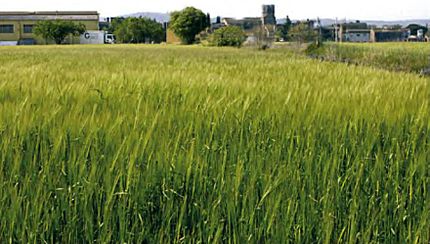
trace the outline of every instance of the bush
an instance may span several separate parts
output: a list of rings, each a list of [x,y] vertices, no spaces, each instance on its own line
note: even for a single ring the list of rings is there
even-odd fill
[[[158,23],[154,20],[147,18],[127,18],[116,26],[114,33],[120,43],[152,43],[150,42],[158,43],[162,42],[164,38],[164,33],[162,24]]]
[[[246,36],[244,32],[240,27],[234,26],[226,26],[228,27],[223,27],[217,30],[210,36],[209,41],[211,45],[216,46],[227,46],[240,47],[246,39]]]
[[[323,42],[319,41],[315,41],[317,42],[313,42],[309,44],[306,48],[305,52],[307,55],[316,54],[319,52],[321,52],[321,48],[323,47]]]

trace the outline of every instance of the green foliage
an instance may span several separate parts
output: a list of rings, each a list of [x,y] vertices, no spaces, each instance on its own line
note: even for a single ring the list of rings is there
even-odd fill
[[[216,46],[225,46],[240,47],[246,39],[246,36],[244,32],[240,27],[234,26],[227,26],[221,28],[217,30],[209,37],[209,41],[211,45]]]
[[[53,20],[54,21],[49,20],[45,21],[41,21],[37,23],[34,29],[34,34],[40,36],[46,40],[53,40],[57,44],[62,44],[65,39],[68,35],[78,36],[82,34],[86,31],[85,25],[79,23],[75,23],[71,21]]]
[[[288,15],[286,18],[286,22],[282,25],[277,28],[276,33],[276,37],[279,39],[283,39],[281,40],[287,41],[288,39],[288,35],[292,25],[292,21],[290,19]]]
[[[320,39],[323,41],[332,41],[334,39],[333,34],[333,33],[332,29],[325,27],[321,27],[319,28],[320,34]]]
[[[428,28],[424,26],[416,24],[411,24],[406,27],[406,28],[410,30],[411,34],[411,35],[415,35],[416,36],[418,32],[418,30],[423,30],[423,31],[425,35],[428,31]]]
[[[14,47],[0,47],[0,241],[10,243],[430,243],[430,227],[430,82],[415,75],[389,72],[372,68],[317,61],[296,56],[284,49],[273,49],[263,52],[246,49],[159,46],[115,45],[116,46]],[[429,45],[414,45],[410,47],[429,53]]]
[[[120,22],[115,24],[115,28],[114,33],[118,41],[122,43],[141,43],[152,42],[159,43],[163,41],[164,37],[164,32],[162,24],[148,18],[127,18]]]
[[[110,22],[108,29],[106,30],[110,33],[113,33],[122,26],[122,22],[124,22],[127,18],[122,17],[120,18],[112,18],[111,23]]]
[[[308,45],[307,46],[305,50],[305,52],[307,55],[311,55],[317,53],[321,52],[320,51],[323,47],[323,42],[317,41],[319,42],[313,42]]]
[[[425,43],[381,43],[365,44],[345,43],[339,44],[331,43],[319,48],[317,53],[315,53],[326,60],[339,61],[349,61],[347,62],[393,71],[398,71],[418,73],[422,70],[428,68],[429,60],[430,46]]]
[[[196,39],[196,35],[207,28],[210,24],[207,19],[207,16],[200,10],[193,7],[188,7],[183,10],[171,13],[171,18],[169,28],[181,39],[184,44],[190,44],[194,43]]]
[[[296,42],[301,43],[299,44],[313,42],[317,40],[318,36],[317,32],[311,27],[306,23],[298,23],[291,28],[289,35],[289,39]]]

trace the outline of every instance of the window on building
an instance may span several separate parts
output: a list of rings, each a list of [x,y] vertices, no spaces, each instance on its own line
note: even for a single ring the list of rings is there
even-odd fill
[[[23,28],[24,29],[24,33],[33,33],[33,29],[34,25],[24,25]]]
[[[0,25],[0,33],[14,33],[14,25]]]

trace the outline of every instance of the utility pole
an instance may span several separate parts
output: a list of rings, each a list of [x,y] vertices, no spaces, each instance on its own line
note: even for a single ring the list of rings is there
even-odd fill
[[[335,42],[338,42],[338,29],[337,18],[336,16],[335,23]]]

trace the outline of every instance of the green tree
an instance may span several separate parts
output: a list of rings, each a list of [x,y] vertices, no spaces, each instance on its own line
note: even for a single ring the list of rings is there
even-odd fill
[[[246,39],[246,36],[244,32],[240,27],[234,26],[227,26],[221,28],[217,30],[210,36],[209,41],[211,45],[218,46],[229,46],[240,47]]]
[[[76,36],[83,34],[86,30],[85,25],[79,23],[75,23],[70,21],[54,20],[50,20],[46,21],[41,21],[37,23],[34,29],[34,35],[40,36],[46,40],[53,40],[57,44],[61,44],[67,36],[71,35]]]
[[[424,26],[417,24],[411,24],[406,27],[406,28],[410,30],[411,34],[411,35],[415,35],[416,36],[418,32],[418,30],[423,30],[423,31],[425,35],[428,31],[428,28]]]
[[[160,43],[163,39],[164,33],[162,24],[148,18],[139,18],[131,17],[133,18],[128,18],[120,22],[118,22],[113,31],[118,41],[122,43],[140,43],[151,42]]]
[[[200,10],[193,7],[188,7],[183,10],[174,12],[171,15],[171,19],[169,27],[182,41],[185,44],[191,44],[195,42],[196,36],[198,34],[209,26],[210,23],[208,23],[207,16]]]
[[[288,34],[290,30],[292,25],[292,21],[290,19],[288,15],[286,18],[286,22],[282,25],[277,28],[276,38],[283,39],[284,41],[288,39]]]
[[[116,17],[118,18],[112,18],[112,19],[107,30],[110,33],[114,33],[119,27],[120,29],[121,24],[128,18],[120,17]]]
[[[310,42],[317,41],[318,36],[314,29],[309,26],[309,24],[305,23],[298,23],[298,24],[292,27],[288,35],[290,39],[297,42],[301,44]]]

